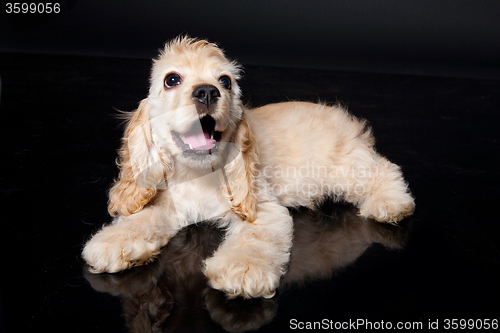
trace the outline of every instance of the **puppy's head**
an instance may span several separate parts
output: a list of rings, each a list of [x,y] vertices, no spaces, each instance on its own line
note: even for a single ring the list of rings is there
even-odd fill
[[[225,165],[240,152],[251,166],[250,159],[256,156],[254,151],[250,149],[251,135],[243,111],[240,99],[241,93],[237,82],[241,69],[236,63],[228,60],[216,45],[203,40],[180,37],[166,44],[158,58],[154,60],[150,79],[151,83],[148,97],[141,102],[137,111],[131,113],[125,133],[119,159],[120,176],[110,191],[108,209],[112,215],[118,214],[129,215],[139,211],[156,195],[158,189],[165,188],[165,181],[177,173],[177,182],[186,180],[202,171],[210,171]],[[241,207],[249,206],[239,201]],[[248,177],[253,177],[253,173],[248,173]],[[250,184],[251,179],[245,179]]]
[[[175,162],[193,168],[205,166],[220,158],[219,151],[222,142],[228,142],[242,116],[241,95],[237,81],[240,75],[240,67],[234,62],[229,61],[217,46],[204,40],[199,40],[183,37],[167,43],[158,58],[154,61],[151,76],[151,85],[148,98],[149,114],[152,130],[157,137],[158,143],[161,147],[167,150],[174,156]]]

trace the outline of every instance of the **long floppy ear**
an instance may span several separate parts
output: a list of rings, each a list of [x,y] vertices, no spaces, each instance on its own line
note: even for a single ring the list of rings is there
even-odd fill
[[[138,109],[132,113],[127,125],[119,154],[119,158],[117,163],[120,169],[119,178],[112,187],[109,192],[109,200],[108,211],[113,216],[118,213],[124,215],[131,215],[141,210],[157,193],[157,188],[165,188],[166,170],[168,160],[168,156],[155,146],[149,115],[149,105],[146,98],[141,101]]]
[[[235,169],[228,171],[231,173],[227,190],[231,200],[231,209],[243,219],[251,223],[255,221],[256,217],[257,199],[255,192],[255,179],[257,172],[256,166],[259,163],[255,140],[244,111],[242,117],[233,135],[232,140],[238,147],[242,155],[243,163],[239,163],[235,164]]]

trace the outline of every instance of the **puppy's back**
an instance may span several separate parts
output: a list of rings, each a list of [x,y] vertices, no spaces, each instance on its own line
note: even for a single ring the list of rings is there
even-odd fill
[[[259,158],[270,159],[287,164],[301,164],[307,161],[316,161],[331,164],[332,157],[335,161],[342,156],[347,154],[362,141],[365,147],[367,142],[370,148],[375,143],[369,129],[364,121],[360,121],[349,114],[346,110],[339,106],[330,106],[305,102],[286,102],[267,105],[259,108],[247,110],[247,115],[259,148]]]
[[[276,194],[281,203],[287,206],[312,206],[322,195],[324,185],[333,184],[337,182],[344,183],[343,179],[338,178],[338,170],[348,170],[356,160],[370,160],[375,153],[373,149],[374,140],[369,129],[365,126],[365,122],[358,120],[341,107],[302,102],[288,102],[268,105],[256,109],[246,110],[247,117],[254,134],[260,161],[259,170],[266,178],[273,189],[279,189]],[[333,193],[333,189],[325,192]]]

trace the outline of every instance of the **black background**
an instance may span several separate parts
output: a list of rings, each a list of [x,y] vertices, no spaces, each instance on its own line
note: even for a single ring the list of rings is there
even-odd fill
[[[61,1],[61,14],[0,14],[1,140],[2,161],[1,184],[1,311],[0,331],[13,332],[126,332],[119,298],[94,290],[84,276],[80,250],[86,239],[109,219],[106,210],[106,191],[117,173],[115,160],[122,129],[116,110],[133,110],[147,93],[151,59],[165,41],[181,33],[213,40],[246,67],[241,85],[245,102],[255,106],[287,100],[343,102],[353,114],[368,119],[375,132],[379,152],[401,166],[416,198],[417,207],[405,248],[395,251],[374,245],[341,273],[286,290],[278,299],[276,319],[260,331],[286,330],[292,318],[300,321],[360,319],[427,322],[438,319],[500,319],[499,300],[500,257],[498,213],[499,183],[498,129],[500,97],[500,5],[493,1],[358,1]],[[188,315],[172,316],[169,325],[181,332],[195,330],[181,324],[210,321],[203,305]],[[207,324],[205,331],[220,331],[218,324]]]
[[[179,34],[187,34],[217,42],[228,51],[229,55],[248,65],[257,65],[417,74],[437,74],[498,77],[500,60],[500,5],[497,1],[437,0],[419,0],[409,1],[387,0],[376,1],[358,0],[327,1],[323,0],[253,1],[214,0],[196,1],[87,1],[67,0],[61,2],[60,14],[6,14],[1,10],[0,31],[0,51],[17,52],[152,58],[165,41]]]

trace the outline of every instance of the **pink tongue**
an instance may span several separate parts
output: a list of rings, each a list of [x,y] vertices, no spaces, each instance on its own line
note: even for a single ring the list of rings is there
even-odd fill
[[[182,138],[185,144],[190,144],[193,149],[198,150],[205,150],[212,149],[215,145],[216,140],[208,138],[208,134],[206,134],[202,131],[197,133],[192,134],[188,134]]]

